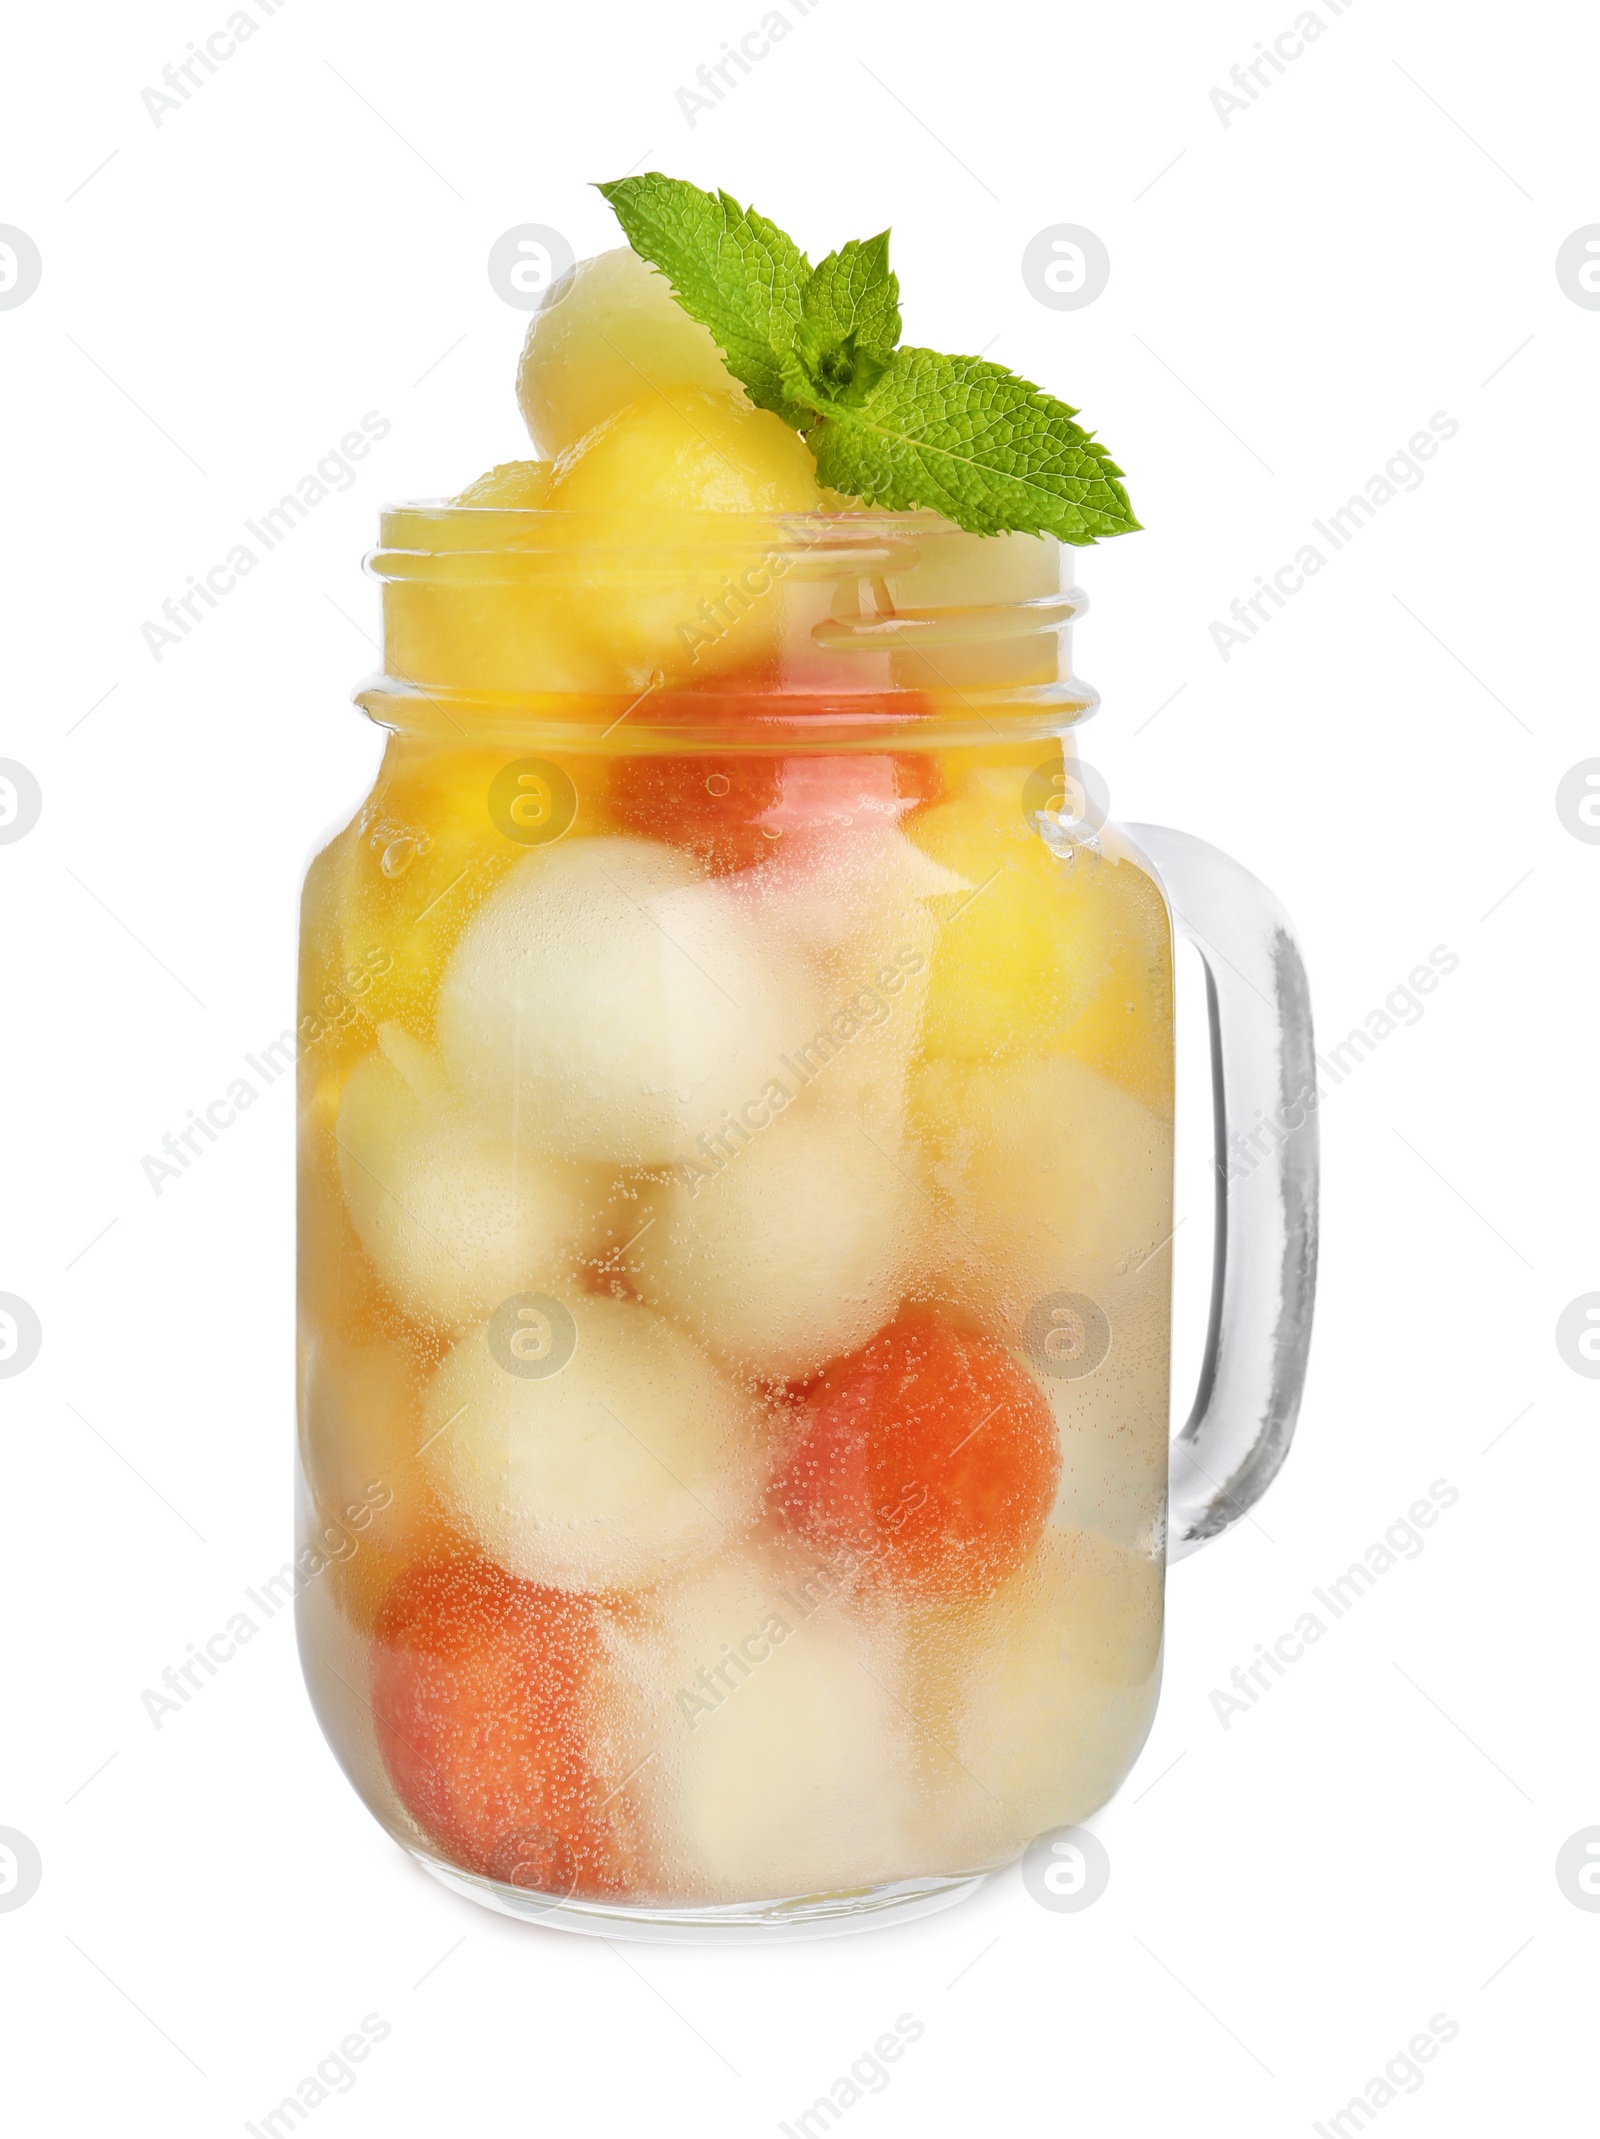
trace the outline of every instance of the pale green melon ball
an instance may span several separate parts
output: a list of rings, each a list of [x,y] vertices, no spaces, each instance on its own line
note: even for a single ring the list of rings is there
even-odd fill
[[[728,395],[741,391],[707,330],[680,307],[664,277],[626,246],[578,262],[552,285],[529,327],[518,372],[517,397],[528,431],[543,455],[553,458],[614,411],[660,387],[687,386]]]

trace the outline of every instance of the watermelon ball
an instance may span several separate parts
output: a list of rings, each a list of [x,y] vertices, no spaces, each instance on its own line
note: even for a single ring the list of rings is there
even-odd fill
[[[878,819],[892,825],[941,793],[939,764],[930,752],[785,758],[755,749],[744,753],[639,754],[618,759],[613,767],[609,800],[612,816],[629,831],[670,843],[690,853],[714,876],[745,869],[775,856],[788,831]],[[718,712],[733,725],[748,718],[753,734],[760,709],[758,700],[718,701]]]
[[[925,1307],[910,1307],[861,1348],[829,1365],[803,1397],[803,1426],[774,1487],[775,1503],[784,1521],[819,1551],[847,1556],[861,1592],[915,1602],[987,1594],[1022,1564],[1040,1539],[1056,1490],[1061,1457],[1051,1410],[1037,1384],[1002,1345]]]
[[[370,1653],[372,1704],[380,1753],[403,1805],[442,1855],[462,1869],[541,1893],[602,1897],[624,1893],[632,1883],[627,1842],[604,1810],[607,1793],[586,1755],[588,1683],[601,1648],[597,1600],[520,1581],[481,1558],[413,1564],[391,1587],[376,1622]]]

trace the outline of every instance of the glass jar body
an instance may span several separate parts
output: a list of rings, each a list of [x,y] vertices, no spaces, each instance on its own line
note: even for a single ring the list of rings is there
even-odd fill
[[[1070,735],[898,691],[823,725],[770,677],[754,719],[575,721],[532,699],[396,720],[372,794],[311,865],[302,906],[299,1621],[308,1682],[325,1733],[374,1815],[429,1866],[514,1912],[574,1923],[831,1925],[946,1897],[1110,1796],[1145,1738],[1159,1682],[1167,1445],[1173,1051],[1170,917],[1157,879],[1084,794]]]

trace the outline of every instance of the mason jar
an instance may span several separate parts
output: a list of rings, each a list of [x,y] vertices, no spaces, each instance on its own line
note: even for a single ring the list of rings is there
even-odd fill
[[[1315,1251],[1315,1078],[1304,976],[1287,921],[1259,883],[1198,839],[1114,822],[1076,739],[1097,698],[1072,672],[1073,552],[1046,538],[969,536],[931,513],[624,518],[425,504],[388,511],[370,567],[384,587],[384,669],[357,697],[385,740],[372,792],[310,863],[302,908],[297,1605],[305,1673],[323,1731],[374,1816],[443,1881],[513,1915],[643,1938],[821,1933],[935,1908],[1106,1802],[1138,1754],[1158,1698],[1165,1562],[1227,1526],[1264,1488],[1287,1449],[1303,1375]],[[1169,1445],[1175,921],[1207,962],[1218,1129],[1218,1246],[1210,1336],[1193,1416]]]

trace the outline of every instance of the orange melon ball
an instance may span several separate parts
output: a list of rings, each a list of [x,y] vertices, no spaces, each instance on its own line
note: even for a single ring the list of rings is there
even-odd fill
[[[1002,1346],[925,1308],[908,1308],[859,1350],[829,1366],[804,1400],[804,1425],[774,1486],[773,1500],[785,1521],[819,1551],[844,1553],[857,1561],[857,1580],[864,1594],[920,1600],[979,1595],[993,1589],[1027,1559],[1042,1531],[1055,1494],[1061,1456],[1049,1407],[1036,1384]]]
[[[597,1600],[522,1582],[483,1560],[467,1558],[413,1567],[393,1585],[378,1617],[370,1652],[372,1704],[380,1751],[397,1793],[416,1824],[445,1858],[466,1871],[543,1893],[603,1897],[625,1893],[633,1883],[627,1838],[606,1811],[607,1790],[589,1765],[584,1704],[599,1649]]]

